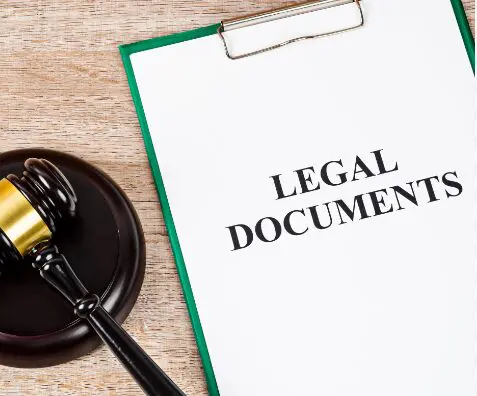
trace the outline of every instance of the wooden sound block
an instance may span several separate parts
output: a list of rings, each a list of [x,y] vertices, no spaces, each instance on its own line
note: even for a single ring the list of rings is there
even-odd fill
[[[121,189],[106,175],[98,169],[76,157],[63,153],[40,149],[29,149],[0,153],[0,179],[11,173],[21,175],[23,164],[27,158],[41,158],[49,160],[59,168],[70,181],[78,196],[78,210],[76,218],[63,225],[55,235],[54,240],[88,290],[100,296],[104,307],[119,323],[123,322],[131,310],[140,292],[145,270],[145,242],[140,222],[131,203]],[[0,277],[0,364],[17,367],[41,367],[54,365],[74,359],[90,352],[100,344],[100,339],[90,327],[74,315],[72,307],[57,292],[50,288],[25,259],[7,266]]]

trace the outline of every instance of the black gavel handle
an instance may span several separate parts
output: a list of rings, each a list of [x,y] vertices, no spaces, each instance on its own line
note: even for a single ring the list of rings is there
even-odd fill
[[[154,396],[186,396],[177,386],[159,367],[114,319],[109,314],[102,306],[97,295],[89,293],[72,269],[65,257],[59,253],[58,248],[52,244],[33,250],[30,254],[33,259],[33,267],[39,270],[40,274],[46,281],[63,295],[74,307],[75,314],[80,318],[86,320],[129,372],[147,395]]]
[[[92,311],[86,319],[107,346],[111,349],[118,359],[131,374],[147,395],[179,395],[183,396],[184,394],[160,368],[127,333],[122,327],[118,325],[115,321],[103,307],[100,305]]]

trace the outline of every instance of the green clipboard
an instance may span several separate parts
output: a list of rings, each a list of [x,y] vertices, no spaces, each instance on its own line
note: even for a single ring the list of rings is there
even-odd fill
[[[193,294],[168,200],[148,126],[131,62],[130,56],[135,53],[217,34],[222,25],[220,22],[212,25],[184,32],[119,46],[120,51],[130,88],[133,101],[138,115],[140,127],[142,132],[149,161],[152,171],[173,253],[194,333],[203,365],[209,393],[213,396],[220,396],[216,380]],[[461,0],[450,0],[452,5],[456,18],[467,52],[472,69],[475,74],[475,42]]]

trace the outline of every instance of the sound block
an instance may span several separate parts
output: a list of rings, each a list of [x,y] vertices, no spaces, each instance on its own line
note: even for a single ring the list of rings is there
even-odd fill
[[[82,160],[68,154],[42,149],[27,149],[0,153],[0,180],[10,173],[21,175],[25,160],[32,157],[47,159],[56,165],[70,181],[78,196],[78,208],[77,217],[66,224],[54,235],[54,240],[88,290],[100,296],[104,307],[119,323],[123,322],[131,310],[140,292],[145,270],[145,244],[141,225],[132,205],[122,190],[106,175],[98,169]],[[100,344],[100,339],[86,323],[76,318],[70,305],[40,277],[39,273],[25,261],[8,265],[0,277],[0,364],[17,367],[41,367],[55,365],[77,358],[90,352]]]

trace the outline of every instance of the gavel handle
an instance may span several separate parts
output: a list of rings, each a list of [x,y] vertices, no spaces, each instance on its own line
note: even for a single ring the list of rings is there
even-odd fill
[[[127,333],[109,314],[100,304],[89,315],[86,319],[103,341],[111,350],[133,377],[147,395],[161,396],[164,395],[179,395],[183,396],[184,394],[174,383],[157,365]]]
[[[40,274],[46,281],[63,295],[74,307],[75,314],[80,318],[86,320],[129,372],[147,395],[152,396],[186,396],[177,386],[111,316],[102,306],[97,295],[90,294],[76,275],[64,256],[60,254],[57,247],[53,245],[47,245],[34,250],[29,254],[33,259],[33,267],[39,270]]]

